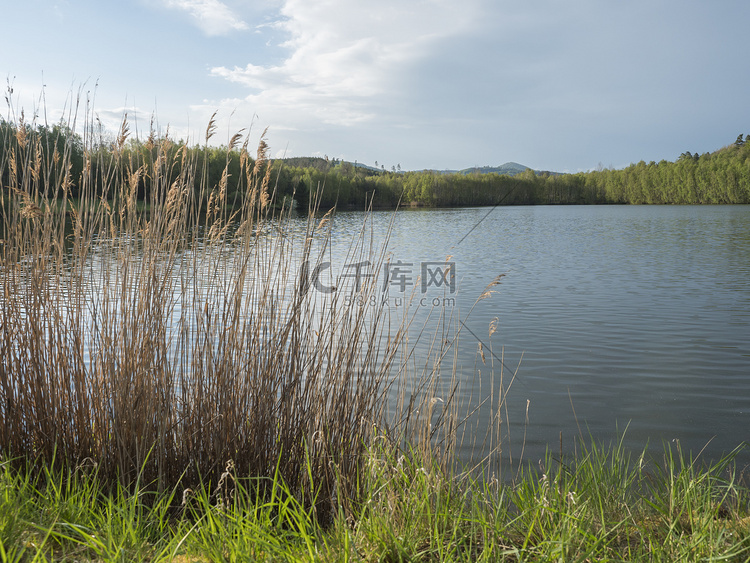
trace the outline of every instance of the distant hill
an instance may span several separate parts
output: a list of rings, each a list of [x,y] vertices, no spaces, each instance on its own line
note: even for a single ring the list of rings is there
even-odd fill
[[[528,169],[528,167],[514,162],[508,162],[498,167],[492,167],[488,166],[480,167],[474,167],[461,170],[459,172],[463,174],[472,174],[476,173],[483,174],[492,173],[503,174],[511,176],[521,173]]]
[[[530,168],[521,164],[513,162],[508,162],[504,164],[496,167],[489,166],[477,167],[473,167],[460,170],[453,170],[449,169],[441,170],[431,170],[434,172],[445,174],[462,174],[466,175],[477,174],[485,174],[494,173],[502,175],[514,176],[523,172]]]
[[[371,172],[381,172],[381,168],[377,168],[362,163],[345,161],[336,158],[328,159],[321,157],[285,157],[287,158],[278,159],[288,166],[306,168],[314,168],[321,171],[327,171],[341,164],[348,164],[357,168],[367,170]]]
[[[514,176],[523,172],[530,167],[514,162],[508,162],[496,167],[489,166],[477,167],[473,167],[460,170],[430,170],[433,172],[444,174],[485,174],[494,173],[503,175]],[[287,166],[306,167],[315,168],[322,171],[330,170],[333,167],[343,162],[341,160],[333,159],[329,161],[324,158],[318,157],[289,157],[281,159]],[[346,163],[357,167],[359,169],[364,169],[372,173],[381,172],[381,168],[378,168],[361,163]],[[383,172],[390,172],[387,168]]]

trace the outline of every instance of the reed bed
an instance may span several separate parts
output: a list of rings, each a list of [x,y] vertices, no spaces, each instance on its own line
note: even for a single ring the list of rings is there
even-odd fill
[[[367,306],[378,289],[378,277],[334,280],[336,291],[318,292],[310,275],[327,251],[331,215],[311,205],[306,226],[300,228],[288,203],[277,200],[263,135],[253,158],[248,149],[249,135],[235,134],[226,145],[226,165],[218,183],[211,186],[200,156],[208,153],[151,133],[146,141],[132,140],[126,115],[114,141],[98,137],[94,119],[86,119],[83,135],[42,136],[22,115],[3,127],[0,271],[0,448],[5,459],[60,470],[94,466],[100,482],[129,487],[145,483],[159,491],[208,487],[220,502],[221,487],[237,476],[280,477],[301,502],[325,515],[335,505],[355,496],[367,449],[378,438],[398,447],[407,442],[449,455],[454,412],[449,408],[434,409],[444,350],[438,350],[415,383],[405,384],[403,344],[410,319],[392,319],[386,309]],[[386,256],[387,240],[375,241],[365,225],[353,237],[350,260],[368,259],[377,271]],[[83,173],[73,179],[71,160],[76,142],[83,143]],[[239,158],[241,173],[236,178],[227,173],[232,158]],[[213,118],[205,131],[204,149],[217,131]],[[400,410],[387,412],[393,404],[401,388]],[[354,293],[360,297],[361,307],[343,298]]]

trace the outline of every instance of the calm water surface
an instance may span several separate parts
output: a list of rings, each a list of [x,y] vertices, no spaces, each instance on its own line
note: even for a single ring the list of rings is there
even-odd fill
[[[467,387],[480,383],[486,392],[494,376],[477,358],[477,339],[483,342],[487,354],[489,322],[498,318],[498,329],[491,340],[497,358],[503,349],[505,364],[512,369],[521,364],[507,400],[511,445],[518,453],[525,433],[525,459],[540,457],[548,445],[557,452],[562,431],[564,447],[569,450],[579,433],[609,442],[627,427],[625,444],[639,451],[648,444],[660,450],[663,442],[677,440],[696,454],[708,444],[704,456],[717,457],[747,440],[750,429],[750,206],[540,206],[403,211],[396,216],[389,247],[395,260],[411,265],[411,279],[399,278],[422,298],[417,280],[422,262],[442,261],[450,255],[455,264],[459,290],[445,304],[466,326],[460,339],[458,372]],[[362,225],[361,213],[340,213],[335,222],[333,255],[347,247],[351,231]],[[505,274],[496,294],[468,312],[487,285],[499,274]],[[375,238],[384,236],[392,214],[375,213],[372,227]],[[424,296],[442,298],[446,289],[430,288]],[[426,317],[429,308],[414,304],[417,319]],[[389,295],[399,295],[397,284],[390,284]]]

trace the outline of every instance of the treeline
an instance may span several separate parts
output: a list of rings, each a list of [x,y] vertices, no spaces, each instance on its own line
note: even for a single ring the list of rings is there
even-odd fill
[[[397,203],[438,207],[504,205],[571,204],[750,204],[750,135],[740,135],[734,143],[712,153],[696,154],[684,152],[677,161],[640,162],[619,170],[609,169],[573,174],[537,173],[530,169],[513,176],[494,173],[484,174],[443,173],[430,171],[397,173],[373,171],[367,168],[354,168],[349,162],[323,168],[319,161],[315,166],[286,168],[287,178],[303,190],[324,184],[324,204],[329,205],[338,202],[339,206],[360,207],[367,198],[371,198],[374,206],[391,207]]]
[[[264,163],[262,173],[268,173],[279,202],[293,198],[301,211],[307,210],[312,193],[317,195],[321,209],[333,207],[357,209],[370,205],[377,208],[393,208],[399,205],[443,207],[502,205],[648,203],[700,204],[713,203],[750,203],[750,136],[740,135],[734,143],[717,151],[700,155],[684,152],[676,162],[640,162],[619,170],[608,169],[574,174],[537,173],[530,169],[514,176],[494,173],[389,172],[338,160],[315,158],[291,158]],[[239,137],[232,140],[229,147],[198,146],[188,147],[183,142],[151,136],[145,141],[129,138],[125,129],[111,141],[94,140],[92,135],[82,137],[63,124],[33,127],[0,120],[0,167],[3,187],[28,185],[29,181],[58,186],[61,175],[67,175],[70,196],[75,197],[82,181],[94,182],[94,187],[111,185],[113,177],[127,178],[132,171],[114,169],[114,161],[121,167],[146,165],[138,187],[138,198],[146,202],[159,187],[148,182],[148,170],[160,165],[163,178],[177,178],[186,163],[193,167],[195,190],[202,186],[224,186],[227,202],[240,201],[247,184],[244,171],[253,168],[255,161]],[[114,151],[121,151],[120,158],[114,159]],[[46,163],[42,171],[36,163]]]
[[[370,205],[376,208],[393,208],[400,204],[408,206],[445,207],[502,205],[525,205],[571,203],[602,203],[596,194],[575,176],[557,175],[546,173],[537,175],[530,169],[518,175],[446,173],[428,171],[395,173],[391,172],[379,172],[369,168],[357,167],[347,161],[324,168],[319,165],[305,167],[285,166],[279,170],[279,185],[285,185],[285,191],[294,190],[300,203],[319,187],[323,187],[319,194],[321,207],[358,208]]]
[[[107,199],[107,191],[118,181],[137,179],[136,197],[143,202],[152,202],[154,197],[165,197],[169,186],[180,177],[184,180],[183,170],[189,171],[189,178],[196,192],[221,186],[223,196],[231,208],[232,201],[239,204],[249,184],[248,173],[265,175],[269,164],[264,162],[256,169],[256,161],[250,154],[247,146],[235,146],[242,140],[236,136],[231,147],[195,146],[189,147],[183,142],[151,135],[144,141],[130,138],[126,123],[114,139],[97,139],[89,132],[82,136],[63,123],[50,126],[32,126],[21,121],[17,124],[0,119],[0,179],[3,189],[19,190],[54,197],[63,195],[46,193],[48,189],[60,189],[65,186],[66,197],[76,198],[85,183],[89,183],[88,193]],[[290,193],[280,193],[279,202],[286,195],[291,197]],[[287,181],[282,185],[288,188],[292,184]]]
[[[633,164],[621,170],[601,170],[578,175],[586,184],[594,189],[603,201],[615,203],[650,204],[729,204],[750,203],[750,135],[739,135],[734,143],[715,152],[703,154],[684,152],[675,163],[666,161]]]

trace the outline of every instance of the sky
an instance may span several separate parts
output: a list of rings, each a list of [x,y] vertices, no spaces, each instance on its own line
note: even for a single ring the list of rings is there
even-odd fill
[[[112,3],[99,0],[5,0],[0,6],[3,27],[0,69],[5,97],[0,115],[15,120],[23,109],[26,119],[46,123],[94,120],[110,132],[118,131],[126,113],[131,135],[146,138],[152,121],[157,132],[192,144],[203,143],[207,124],[216,111],[218,134],[210,141],[221,145],[241,129],[255,146],[264,130],[273,156],[322,156],[410,170],[497,166],[510,160],[538,170],[574,172],[605,167],[621,168],[637,161],[676,160],[682,152],[710,152],[732,143],[740,133],[750,134],[750,59],[748,55],[750,4],[747,0],[459,0],[120,0]]]

